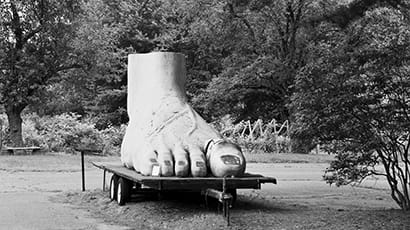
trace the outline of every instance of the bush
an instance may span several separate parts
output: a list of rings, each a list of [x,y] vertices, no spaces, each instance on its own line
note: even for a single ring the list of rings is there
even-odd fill
[[[96,129],[93,120],[88,118],[81,118],[81,116],[71,113],[67,113],[54,116],[39,116],[36,114],[32,113],[23,115],[23,139],[26,146],[39,146],[43,148],[47,151],[58,152],[66,152],[73,153],[76,147],[81,145],[90,146],[95,146],[102,149],[104,155],[119,155],[122,138],[125,132],[125,125],[118,127],[110,126],[105,129],[101,130]],[[6,117],[2,117],[2,121],[7,121]],[[7,122],[5,122],[4,127],[8,126]]]
[[[123,137],[125,133],[126,125],[116,126],[108,126],[102,130],[96,129],[96,119],[84,118],[77,114],[69,113],[53,116],[39,116],[35,113],[23,114],[23,139],[26,146],[39,146],[47,151],[56,152],[67,152],[71,153],[75,152],[75,148],[80,145],[94,146],[102,149],[103,155],[119,155]],[[226,138],[240,145],[245,152],[264,152],[268,153],[277,152],[288,152],[290,143],[290,139],[286,136],[278,135],[269,132],[265,135],[251,138],[247,135],[240,135],[241,124],[233,124],[230,119],[223,119],[212,124]],[[3,129],[7,131],[7,119],[4,114],[0,117],[4,122]]]
[[[273,135],[268,135],[265,137],[261,137],[253,140],[251,139],[238,136],[233,137],[229,138],[229,139],[243,147],[245,151],[250,153],[252,152],[277,153],[288,153],[289,151],[289,145],[290,141],[287,137],[283,136],[276,136],[272,134]]]
[[[106,155],[119,155],[120,153],[121,146],[123,137],[125,133],[126,127],[124,124],[120,126],[109,126],[105,129],[98,131],[103,142],[103,146],[104,146],[103,150],[103,154]]]

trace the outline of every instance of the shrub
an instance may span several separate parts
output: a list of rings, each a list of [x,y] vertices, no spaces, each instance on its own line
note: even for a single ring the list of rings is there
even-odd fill
[[[118,126],[109,126],[105,129],[99,131],[101,139],[102,139],[104,148],[103,149],[103,154],[106,155],[119,155],[122,141],[126,129],[126,125],[122,124],[124,125]]]
[[[39,145],[50,151],[60,151],[73,152],[76,146],[83,144],[87,145],[90,144],[101,145],[102,141],[92,124],[91,124],[86,120],[81,120],[79,115],[69,113],[53,116],[46,116],[40,117],[36,114],[28,114],[23,117],[23,138],[26,145]]]
[[[73,153],[78,145],[95,146],[102,149],[104,155],[119,155],[122,138],[125,132],[125,125],[119,126],[110,126],[105,129],[101,130],[96,129],[93,120],[88,118],[83,118],[79,115],[71,113],[67,113],[54,116],[43,116],[41,117],[34,113],[32,113],[23,115],[23,139],[26,146],[39,146],[47,151],[58,152],[66,152]],[[7,137],[7,128],[8,126],[6,117],[2,115],[1,119],[5,121],[3,126]]]
[[[123,136],[124,136],[126,125],[116,126],[108,126],[101,130],[97,129],[95,119],[81,117],[80,115],[69,113],[53,116],[39,116],[35,113],[23,114],[23,139],[26,146],[39,146],[47,151],[58,152],[67,152],[71,153],[75,152],[75,148],[80,145],[95,146],[102,149],[103,155],[119,155]],[[243,135],[237,130],[242,130],[244,123],[234,124],[228,117],[212,124],[224,137],[238,144],[247,152],[265,152],[269,153],[276,152],[288,152],[290,141],[288,137],[281,135],[276,135],[269,131],[265,135],[255,136],[251,139],[247,134]],[[1,118],[4,122],[3,129],[7,131],[7,120],[4,114]]]

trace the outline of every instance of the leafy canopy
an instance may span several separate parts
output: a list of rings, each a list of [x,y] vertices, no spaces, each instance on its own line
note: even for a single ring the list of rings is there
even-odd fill
[[[40,92],[51,81],[56,78],[58,72],[74,67],[76,65],[72,53],[73,49],[70,43],[74,30],[73,23],[73,19],[79,4],[75,1],[55,1],[51,0],[45,1],[14,1],[2,0],[0,3],[0,16],[1,20],[0,35],[0,69],[0,103],[8,106],[23,107],[37,100]]]
[[[312,52],[312,61],[305,66],[298,74],[295,85],[296,91],[292,99],[292,105],[295,112],[296,124],[295,135],[304,138],[314,137],[319,142],[328,145],[329,150],[339,154],[337,159],[328,170],[327,181],[339,185],[360,181],[368,175],[381,174],[386,176],[392,189],[392,196],[403,209],[410,209],[409,196],[410,162],[408,157],[410,138],[410,27],[408,12],[384,7],[380,7],[366,12],[365,16],[354,22],[345,31],[330,24],[322,24],[316,32],[320,39]],[[384,172],[377,171],[374,167],[379,161],[384,167]]]

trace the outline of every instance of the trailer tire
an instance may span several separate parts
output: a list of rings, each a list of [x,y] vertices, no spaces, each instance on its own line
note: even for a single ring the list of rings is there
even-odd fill
[[[110,200],[112,201],[117,200],[117,190],[119,177],[118,176],[114,174],[115,175],[112,175],[110,182]]]
[[[129,199],[131,194],[132,184],[129,180],[122,177],[120,178],[119,179],[117,189],[117,203],[121,206],[125,204],[128,200]]]

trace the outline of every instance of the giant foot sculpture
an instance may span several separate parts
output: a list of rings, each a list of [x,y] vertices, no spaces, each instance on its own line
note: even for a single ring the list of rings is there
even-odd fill
[[[128,82],[127,109],[130,120],[121,146],[121,161],[127,167],[132,168],[144,175],[165,176],[187,176],[202,177],[207,176],[210,171],[216,177],[231,176],[241,176],[245,170],[245,160],[239,146],[222,139],[221,135],[208,124],[187,102],[185,87],[186,75],[184,55],[177,53],[158,52],[145,54],[132,54],[128,56]]]

